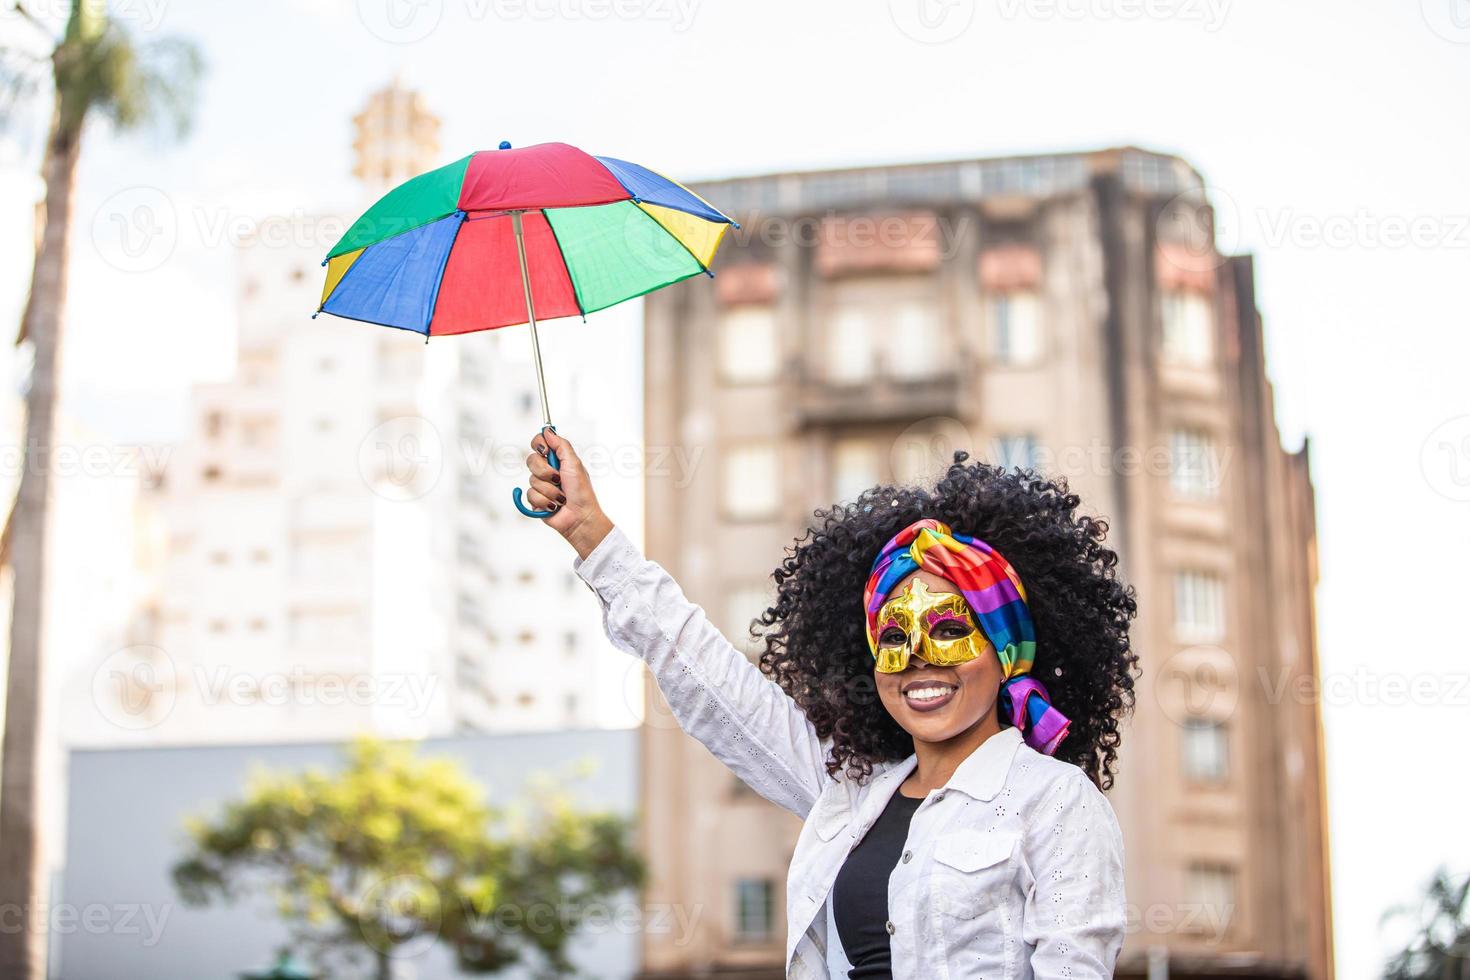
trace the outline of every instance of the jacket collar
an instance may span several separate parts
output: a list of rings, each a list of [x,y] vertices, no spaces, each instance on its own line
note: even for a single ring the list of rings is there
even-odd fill
[[[915,768],[917,761],[913,754],[904,759],[875,766],[873,775],[865,787],[860,788],[844,779],[830,783],[819,800],[812,818],[814,829],[823,841],[829,841],[853,820],[866,829],[866,821],[874,820],[897,787]]]
[[[1007,727],[986,739],[956,770],[945,788],[957,790],[978,801],[990,801],[1002,790],[1017,751],[1023,740],[1020,730],[1014,727]]]
[[[876,817],[897,787],[917,767],[916,755],[911,755],[902,760],[877,766],[857,812],[853,812],[853,788],[844,780],[830,783],[819,800],[812,818],[817,835],[824,841],[830,840],[854,819],[863,828]],[[987,739],[959,766],[944,788],[957,790],[980,802],[992,800],[1003,788],[1015,755],[1022,741],[1020,730],[1009,726]]]

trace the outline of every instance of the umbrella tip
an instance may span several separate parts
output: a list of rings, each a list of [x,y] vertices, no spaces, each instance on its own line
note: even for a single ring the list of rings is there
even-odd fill
[[[512,149],[512,144],[508,141],[502,140],[499,144],[499,149],[503,150]]]

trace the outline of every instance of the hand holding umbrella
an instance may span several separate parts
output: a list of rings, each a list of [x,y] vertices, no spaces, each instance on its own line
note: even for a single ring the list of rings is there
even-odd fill
[[[550,143],[515,150],[503,142],[498,151],[479,152],[409,180],[388,193],[359,218],[326,257],[327,276],[318,312],[419,332],[427,337],[485,330],[526,322],[530,328],[544,432],[553,431],[536,328],[537,319],[589,314],[708,270],[708,265],[732,221],[682,185],[638,165],[608,157],[594,157],[566,144]],[[513,493],[516,507],[527,516],[548,518],[554,510],[526,508],[519,487]],[[555,447],[547,447],[546,460],[554,471],[558,463]]]
[[[571,444],[552,429],[544,429],[532,441],[533,452],[526,458],[530,479],[529,499],[533,505],[549,513],[546,523],[568,540],[582,558],[586,558],[612,527],[597,499],[589,476]],[[553,455],[559,459],[559,467],[553,467],[549,460]]]

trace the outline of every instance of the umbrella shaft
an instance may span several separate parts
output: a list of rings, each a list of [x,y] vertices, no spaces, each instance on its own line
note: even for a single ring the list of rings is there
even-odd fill
[[[535,316],[524,243],[522,221],[522,211],[514,210],[511,214],[524,293],[540,402],[544,425],[550,427],[551,423]]]

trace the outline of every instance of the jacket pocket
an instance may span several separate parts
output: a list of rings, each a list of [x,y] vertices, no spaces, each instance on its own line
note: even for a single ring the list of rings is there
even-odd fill
[[[1015,870],[1010,859],[1019,841],[1019,835],[1013,832],[988,832],[964,830],[946,835],[936,842],[931,882],[931,892],[936,908],[940,913],[968,920],[985,918],[993,914],[1006,919],[1013,903]]]
[[[961,830],[943,836],[936,843],[934,858],[936,862],[963,873],[972,873],[995,865],[1009,858],[1019,839],[1019,835],[1012,832],[985,832],[970,830]]]

